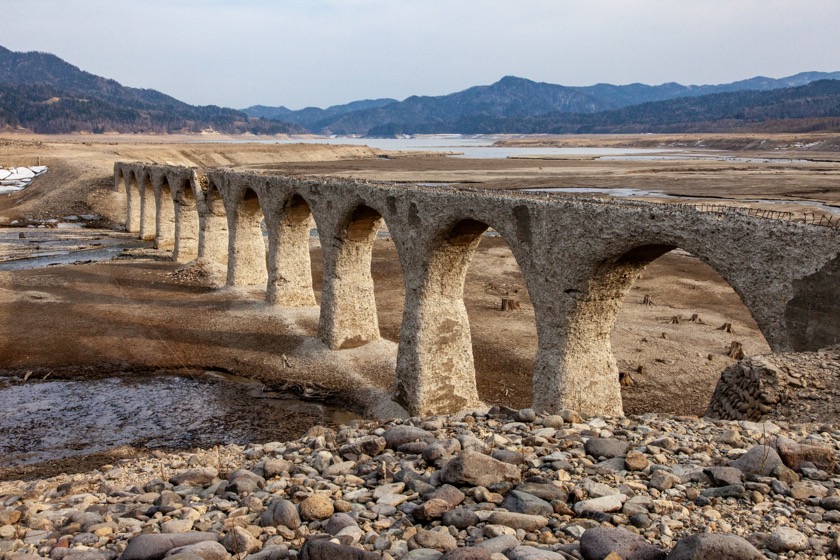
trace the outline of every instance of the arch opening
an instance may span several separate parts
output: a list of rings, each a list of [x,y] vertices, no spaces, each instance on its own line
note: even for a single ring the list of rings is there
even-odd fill
[[[199,253],[200,227],[200,221],[195,194],[190,180],[184,179],[180,183],[175,196],[175,246],[173,252],[173,259],[180,262],[185,262],[196,258]]]
[[[267,243],[265,233],[265,219],[258,195],[253,189],[247,187],[236,208],[236,212],[233,217],[234,223],[230,224],[231,229],[228,268],[227,284],[231,286],[257,286],[266,287],[268,278],[267,255]]]
[[[338,235],[332,240],[326,257],[319,326],[319,336],[332,349],[344,349],[355,348],[380,339],[379,322],[372,271],[372,259],[374,243],[384,224],[384,219],[378,211],[366,205],[358,205],[339,228]]]
[[[310,250],[314,220],[308,203],[299,195],[294,195],[283,207],[279,215],[266,217],[268,228],[268,280],[266,298],[268,302],[278,305],[293,307],[314,306],[316,302],[313,287],[313,274]]]
[[[156,220],[155,249],[174,249],[175,244],[176,226],[176,205],[168,179],[169,178],[163,177],[159,191],[155,201],[156,205]]]
[[[711,266],[692,254],[672,245],[646,245],[632,249],[614,260],[602,263],[593,279],[585,313],[577,313],[572,331],[578,338],[585,337],[605,350],[606,360],[613,383],[620,384],[624,413],[631,414],[658,412],[702,416],[707,408],[716,384],[723,370],[741,357],[769,352],[770,347],[750,311],[730,284]]]
[[[536,331],[533,310],[521,271],[511,248],[503,237],[483,222],[468,219],[457,222],[445,235],[431,257],[421,296],[416,318],[406,312],[406,320],[417,325],[417,351],[401,348],[397,383],[394,398],[412,413],[438,414],[475,406],[479,403],[530,406],[532,393],[530,387],[536,349]],[[416,387],[410,387],[401,373],[413,367],[417,374]]]

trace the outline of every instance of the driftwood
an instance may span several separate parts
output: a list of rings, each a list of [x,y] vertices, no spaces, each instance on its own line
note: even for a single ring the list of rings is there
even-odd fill
[[[635,383],[630,373],[629,372],[625,372],[619,371],[619,381],[621,386],[625,386],[627,387],[635,385]]]

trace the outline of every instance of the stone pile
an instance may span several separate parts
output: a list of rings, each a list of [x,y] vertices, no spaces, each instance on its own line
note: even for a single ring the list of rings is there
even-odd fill
[[[26,560],[44,556],[53,560],[226,560],[230,558],[253,560],[428,560],[757,559],[761,558],[828,559],[840,553],[840,474],[835,460],[840,446],[840,426],[716,421],[653,415],[631,418],[582,418],[570,411],[548,416],[529,410],[495,410],[446,417],[416,418],[379,423],[358,421],[335,430],[317,426],[297,441],[172,453],[157,452],[145,458],[123,460],[96,471],[41,480],[0,482],[0,553],[4,560]]]
[[[769,354],[747,358],[726,369],[720,377],[706,415],[713,418],[758,421],[767,417],[779,418],[795,422],[840,421],[840,348],[835,347],[814,352]]]

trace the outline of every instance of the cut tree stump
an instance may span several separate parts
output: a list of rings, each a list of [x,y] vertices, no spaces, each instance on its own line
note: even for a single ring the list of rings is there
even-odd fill
[[[734,333],[731,323],[727,322],[725,322],[722,326],[716,329],[727,333]]]
[[[509,311],[518,310],[520,307],[520,302],[514,298],[502,297],[500,311]]]
[[[625,372],[619,371],[619,381],[621,386],[625,386],[627,387],[635,385],[635,383],[632,377],[629,372]]]
[[[699,315],[695,313],[691,317],[689,321],[693,323],[704,324],[703,320],[699,317]]]
[[[654,305],[654,304],[649,294],[645,294],[643,300],[642,304],[645,305],[650,306]]]
[[[737,341],[732,341],[729,347],[728,352],[728,356],[734,359],[739,360],[745,357],[745,354],[741,343]]]
[[[669,322],[669,324],[680,324],[681,318],[680,316],[672,316],[672,317]]]

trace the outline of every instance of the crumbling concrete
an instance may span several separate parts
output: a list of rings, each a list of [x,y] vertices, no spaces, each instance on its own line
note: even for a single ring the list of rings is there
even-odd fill
[[[169,191],[176,199],[189,189],[200,223],[198,255],[228,265],[228,285],[265,285],[267,301],[286,306],[314,304],[309,265],[309,230],[314,217],[325,258],[319,336],[333,349],[357,346],[379,338],[370,268],[371,247],[377,231],[386,224],[401,261],[406,295],[395,376],[394,399],[412,414],[438,414],[478,405],[469,324],[462,296],[467,267],[483,232],[491,227],[507,240],[523,274],[535,311],[539,343],[533,378],[534,408],[551,411],[568,408],[587,414],[616,415],[622,412],[618,372],[610,345],[610,333],[623,298],[647,263],[675,248],[685,249],[715,269],[738,293],[774,351],[811,350],[840,342],[838,328],[840,237],[836,229],[754,217],[740,211],[705,212],[679,205],[560,198],[543,195],[400,186],[347,180],[305,179],[218,170],[204,171],[126,163],[115,164],[115,188],[127,191],[127,223],[130,230],[135,219],[135,188],[141,204],[140,236],[146,236],[150,197],[166,197],[163,182],[179,186]],[[185,211],[175,212],[176,248],[182,227]],[[266,231],[265,242],[259,222],[264,216]]]

